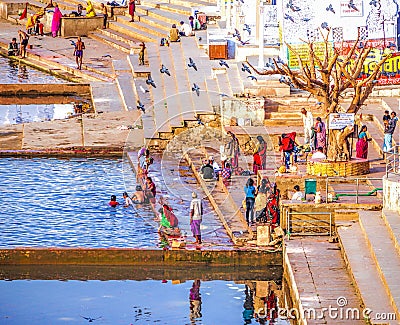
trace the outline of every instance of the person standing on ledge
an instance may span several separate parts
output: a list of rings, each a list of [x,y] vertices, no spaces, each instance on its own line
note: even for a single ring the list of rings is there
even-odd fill
[[[200,225],[202,221],[203,210],[202,203],[201,199],[197,199],[197,194],[196,192],[192,192],[192,200],[190,204],[190,224],[192,233],[196,240],[195,244],[202,244],[201,237]]]
[[[53,38],[58,36],[60,32],[62,14],[57,4],[55,4],[53,17],[52,20],[52,24],[51,28],[52,36]]]
[[[131,17],[131,18],[130,22],[134,22],[135,6],[135,0],[130,0],[129,3],[129,14]]]
[[[303,107],[301,110],[302,117],[303,121],[304,133],[304,144],[309,144],[311,148],[311,150],[314,150],[314,144],[312,141],[313,125],[314,127],[312,112],[308,111]]]
[[[146,47],[144,42],[141,42],[140,44],[139,61],[139,65],[145,65],[144,59],[145,57],[145,51]]]
[[[85,49],[85,45],[83,41],[82,43],[81,37],[78,37],[78,39],[75,45],[74,55],[76,58],[77,69],[81,70],[82,68],[83,50]]]
[[[105,3],[101,3],[101,9],[103,17],[103,29],[106,29],[107,27],[107,22],[108,16],[107,7],[103,4]]]

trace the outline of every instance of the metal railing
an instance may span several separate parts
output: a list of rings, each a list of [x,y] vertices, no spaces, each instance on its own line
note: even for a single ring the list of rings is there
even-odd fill
[[[329,185],[336,181],[342,183],[350,184],[355,183],[355,191],[340,193],[336,193],[334,199],[343,196],[350,196],[356,198],[356,204],[360,203],[359,202],[359,197],[370,196],[377,195],[377,192],[382,190],[382,178],[357,177],[326,177],[326,186],[325,190],[326,198],[328,198],[329,189]],[[359,187],[361,183],[365,183],[372,188],[370,191],[360,191]],[[379,181],[381,186],[374,186],[371,181]]]
[[[391,173],[400,174],[400,147],[399,145],[395,145],[388,151],[384,151],[386,166],[386,177],[388,177],[388,174]]]
[[[332,236],[332,212],[290,212],[286,210],[286,226],[289,240],[291,235],[327,235]],[[318,218],[313,218],[303,219],[293,218],[293,216],[329,216],[329,223],[326,219]]]

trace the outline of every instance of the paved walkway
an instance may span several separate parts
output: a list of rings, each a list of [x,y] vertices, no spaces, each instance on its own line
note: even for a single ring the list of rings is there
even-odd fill
[[[299,303],[305,312],[307,324],[365,324],[362,315],[363,308],[362,303],[358,296],[352,283],[352,279],[347,272],[346,266],[341,255],[339,246],[328,242],[326,237],[314,237],[310,238],[303,238],[287,241],[287,262],[289,262],[296,282],[295,299],[299,299]],[[360,315],[359,319],[346,319],[346,309],[354,308],[359,310]],[[329,309],[337,308],[337,313],[329,313]],[[342,310],[342,318],[340,315],[340,310]]]

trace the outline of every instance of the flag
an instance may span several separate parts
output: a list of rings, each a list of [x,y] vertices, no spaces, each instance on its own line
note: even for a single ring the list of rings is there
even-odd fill
[[[28,3],[26,3],[25,8],[20,17],[19,20],[25,19],[27,16],[27,9]]]

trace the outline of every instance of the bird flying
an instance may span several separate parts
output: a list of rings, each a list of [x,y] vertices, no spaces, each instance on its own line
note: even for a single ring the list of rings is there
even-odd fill
[[[194,82],[192,89],[192,91],[196,92],[196,93],[198,97],[200,93],[200,89],[199,86],[195,83]]]
[[[168,74],[166,75],[171,76],[169,71],[168,68],[166,68],[162,63],[160,71],[162,73]]]
[[[189,60],[188,67],[192,67],[195,71],[197,71],[197,67],[195,62],[194,62],[192,58],[189,57]]]
[[[101,56],[104,58],[108,57],[111,58],[111,55],[107,54]]]
[[[248,24],[244,24],[244,26],[243,31],[247,31],[249,34],[250,36],[251,34],[251,29],[249,25]]]
[[[328,30],[329,30],[329,27],[327,22],[323,22],[321,25],[321,28]]]
[[[293,17],[285,13],[284,18],[284,19],[292,21],[294,23],[295,22]]]
[[[301,19],[303,20],[301,21],[307,22],[311,20],[311,18],[305,17]]]
[[[143,104],[142,104],[140,100],[138,100],[137,103],[137,108],[138,110],[142,110],[143,112],[144,114],[145,112],[145,108]]]
[[[219,65],[222,66],[226,66],[224,67],[229,68],[229,66],[226,61],[225,61],[221,59],[220,58]]]
[[[76,43],[72,40],[70,40],[70,42],[72,46],[76,46]]]
[[[246,77],[249,78],[253,81],[257,81],[257,78],[255,76],[251,75]]]
[[[149,76],[148,77],[146,80],[146,84],[149,85],[154,86],[152,87],[156,88],[156,85],[153,79]]]
[[[369,5],[374,5],[376,8],[378,5],[378,1],[376,0],[371,0],[369,3]]]
[[[332,5],[333,4],[329,4],[329,5],[330,6],[326,7],[326,11],[329,11],[333,13],[334,15],[335,13],[335,11]]]
[[[242,68],[240,69],[244,72],[249,72],[247,73],[251,74],[251,70],[250,70],[249,66],[248,66],[244,63],[242,63]]]
[[[352,9],[356,11],[359,11],[359,9],[355,6],[354,1],[355,0],[350,0],[348,4],[348,6],[351,10]]]
[[[98,319],[102,318],[102,316],[96,318],[86,317],[80,315],[80,317],[81,317],[86,320],[88,320],[88,322],[92,322]]]

